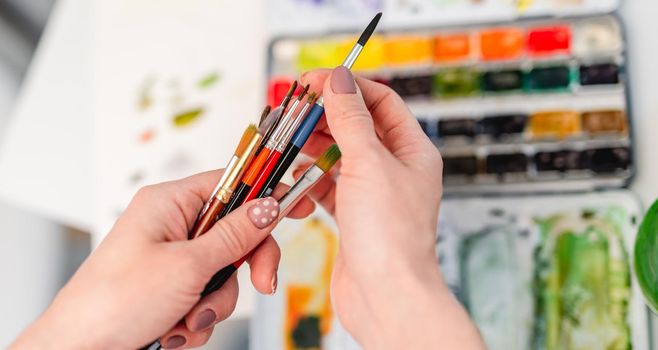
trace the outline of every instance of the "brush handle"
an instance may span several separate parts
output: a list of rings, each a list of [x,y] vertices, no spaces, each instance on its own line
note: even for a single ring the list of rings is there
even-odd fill
[[[323,104],[322,99],[319,99],[310,111],[291,139],[291,143],[300,149],[302,148],[307,141],[323,115],[324,115],[325,111]]]
[[[205,287],[201,295],[202,298],[220,289],[230,278],[237,270],[242,263],[242,262],[229,265],[224,268],[216,273],[210,280]]]
[[[251,189],[242,203],[243,205],[247,202],[257,198],[266,182],[274,170],[282,154],[274,150],[270,156],[265,164],[262,169],[254,184],[252,185]]]
[[[301,150],[292,143],[290,142],[282,154],[281,158],[267,181],[265,185],[261,190],[258,197],[261,198],[271,196],[276,187],[279,183],[296,158],[300,151]]]

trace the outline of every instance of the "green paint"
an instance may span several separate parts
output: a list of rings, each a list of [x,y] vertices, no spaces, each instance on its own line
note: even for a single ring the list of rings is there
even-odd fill
[[[207,89],[213,87],[221,78],[221,77],[218,73],[214,72],[210,74],[201,79],[198,83],[198,87],[202,89]]]
[[[534,341],[534,349],[562,349],[585,350],[594,349],[625,350],[630,349],[630,330],[627,322],[630,293],[630,275],[628,262],[621,235],[620,226],[616,221],[622,217],[614,210],[599,212],[590,210],[579,218],[558,215],[545,220],[538,220],[542,241],[536,252],[537,264],[535,273],[536,303],[536,315]]]
[[[449,69],[439,72],[434,78],[434,88],[436,93],[441,97],[459,97],[475,95],[480,92],[480,74],[474,70],[462,68],[456,69]]]
[[[572,81],[577,80],[577,77],[573,71],[567,66],[554,66],[552,67],[541,67],[533,69],[524,75],[524,84],[523,89],[528,92],[561,91],[567,91],[570,87]]]
[[[173,117],[174,126],[179,127],[185,127],[190,125],[197,121],[204,113],[204,108],[198,108],[196,109],[188,110],[178,114]]]
[[[658,314],[658,200],[651,207],[645,217],[640,227],[635,245],[634,260],[635,273],[639,284],[643,292],[647,303],[654,312]]]

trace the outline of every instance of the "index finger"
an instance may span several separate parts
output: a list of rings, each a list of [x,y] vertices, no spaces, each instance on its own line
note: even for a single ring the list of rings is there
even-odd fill
[[[373,118],[376,130],[378,135],[386,147],[397,157],[404,156],[403,152],[415,152],[423,150],[430,144],[417,121],[400,96],[387,86],[355,75],[356,81],[362,93],[365,103]],[[321,93],[326,79],[332,72],[328,69],[319,69],[302,74],[301,81],[305,84],[310,84],[310,90]],[[327,135],[331,134],[325,119],[318,124],[316,131]],[[316,150],[311,146],[311,153]]]

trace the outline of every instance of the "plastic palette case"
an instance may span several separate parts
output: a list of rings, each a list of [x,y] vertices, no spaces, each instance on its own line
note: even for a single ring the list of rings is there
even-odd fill
[[[632,124],[623,25],[614,13],[618,1],[581,1],[582,7],[561,13],[551,12],[543,5],[560,1],[535,1],[532,9],[521,15],[502,10],[484,15],[474,9],[472,18],[428,20],[421,14],[416,22],[398,18],[370,40],[353,71],[392,87],[403,97],[422,127],[441,152],[444,159],[444,191],[436,249],[445,280],[476,323],[490,349],[652,349],[650,313],[643,300],[631,268],[635,236],[643,210],[633,192],[627,189],[634,175]],[[360,349],[335,320],[300,318],[296,328],[289,323],[298,305],[285,296],[258,297],[258,315],[252,323],[252,349],[301,349],[295,338],[314,349]],[[282,34],[270,42],[267,91],[270,104],[282,97],[292,80],[308,69],[337,66],[355,39],[355,34],[332,31],[304,36]],[[291,232],[304,232],[304,223],[288,223],[275,237],[284,239]],[[445,23],[436,28],[430,23]]]
[[[511,23],[383,32],[371,39],[354,68],[357,73],[388,85],[403,97],[425,131],[441,151],[444,158],[445,193],[499,193],[556,191],[578,191],[626,187],[634,173],[631,120],[624,39],[621,23],[614,15],[580,17],[524,20]],[[354,35],[334,34],[320,37],[274,39],[270,49],[268,94],[271,104],[280,99],[295,78],[304,71],[319,67],[331,67],[341,61],[354,42]]]

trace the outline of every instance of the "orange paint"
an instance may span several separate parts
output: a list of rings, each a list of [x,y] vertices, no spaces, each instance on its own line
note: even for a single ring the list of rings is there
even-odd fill
[[[472,50],[471,45],[471,38],[469,34],[465,33],[461,33],[457,34],[450,34],[437,36],[435,39],[434,56],[434,60],[441,63],[465,60],[469,58]]]
[[[330,332],[333,319],[333,312],[330,299],[329,289],[335,258],[338,248],[337,235],[324,223],[318,219],[310,219],[305,223],[302,231],[296,234],[294,239],[282,246],[282,265],[287,276],[285,280],[286,303],[287,302],[284,324],[285,330],[285,350],[315,349],[315,347],[303,347],[295,343],[295,335],[309,330],[309,318],[315,318],[317,328],[313,327],[322,339]],[[306,321],[306,328],[302,323]],[[307,332],[306,337],[311,336]]]
[[[582,129],[580,113],[573,111],[551,111],[547,112],[534,113],[530,118],[529,129],[532,136],[539,139],[544,138],[554,138],[563,139],[581,133]]]
[[[143,144],[147,143],[151,141],[155,138],[155,131],[151,129],[145,131],[139,135],[139,142]]]
[[[433,43],[432,38],[420,36],[400,36],[388,38],[385,44],[385,51],[386,63],[392,66],[409,65],[429,63],[432,61],[433,53]]]
[[[525,40],[524,39],[524,33],[521,29],[508,27],[510,28],[501,27],[482,31],[479,35],[480,45],[480,55],[483,60],[503,60],[519,58],[523,52]]]

